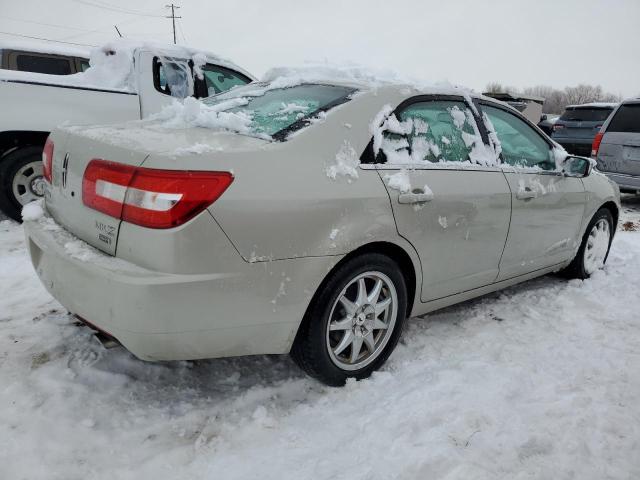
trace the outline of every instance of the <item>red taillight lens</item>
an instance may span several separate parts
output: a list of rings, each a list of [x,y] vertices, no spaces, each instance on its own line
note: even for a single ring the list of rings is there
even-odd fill
[[[83,181],[83,203],[89,207],[127,222],[151,228],[171,228],[185,223],[217,200],[233,181],[233,175],[228,172],[185,171],[163,170],[129,166],[109,161],[94,159],[88,165],[85,171]]]
[[[596,157],[597,156],[604,133],[600,132],[599,131],[594,138],[592,145],[591,155],[592,157]]]
[[[560,125],[557,124],[553,125],[553,131],[557,131],[563,129],[564,127],[564,125]]]
[[[43,175],[46,181],[52,184],[52,167],[53,157],[54,145],[50,138],[47,138],[44,147],[42,156],[43,164]]]

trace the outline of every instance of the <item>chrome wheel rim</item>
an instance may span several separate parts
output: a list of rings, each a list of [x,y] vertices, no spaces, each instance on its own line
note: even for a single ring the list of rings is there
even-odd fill
[[[12,190],[14,196],[20,205],[25,205],[34,200],[41,198],[44,194],[44,187],[43,166],[42,162],[38,160],[29,163],[21,167],[16,173],[12,181]]]
[[[590,275],[599,269],[603,268],[608,251],[611,233],[609,223],[606,219],[599,219],[592,228],[587,239],[587,243],[585,248],[583,264],[586,273]]]
[[[372,271],[360,274],[347,283],[332,306],[326,328],[326,347],[333,363],[341,369],[351,371],[363,368],[380,356],[393,333],[397,317],[398,302],[396,289],[389,277],[380,272]]]

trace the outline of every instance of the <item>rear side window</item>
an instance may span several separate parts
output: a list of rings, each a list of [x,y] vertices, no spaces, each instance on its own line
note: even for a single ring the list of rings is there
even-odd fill
[[[622,104],[612,119],[606,130],[608,132],[640,133],[640,104]]]
[[[475,137],[474,121],[465,104],[461,101],[425,101],[411,104],[397,115],[398,122],[393,122],[393,117],[388,121],[386,129],[383,133],[383,138],[381,150],[385,155],[388,163],[403,164],[426,162],[465,162],[470,160],[470,155]]]
[[[17,70],[22,71],[55,75],[67,75],[72,73],[70,60],[69,59],[44,56],[21,54],[17,54],[16,61]]]
[[[561,115],[560,120],[573,121],[589,121],[604,122],[612,112],[614,108],[569,108]]]
[[[226,68],[211,64],[207,64],[202,67],[202,73],[206,83],[207,91],[209,96],[224,92],[236,86],[243,85],[250,83],[251,79],[243,75]]]
[[[501,145],[502,155],[504,162],[512,166],[529,167],[537,167],[547,170],[555,170],[555,163],[552,159],[551,148],[543,138],[527,123],[513,114],[501,109],[487,105],[483,105],[482,109],[490,121]]]

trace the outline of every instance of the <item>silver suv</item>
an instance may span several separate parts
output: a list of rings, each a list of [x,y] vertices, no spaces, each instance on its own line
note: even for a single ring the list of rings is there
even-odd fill
[[[591,156],[597,159],[598,169],[619,185],[621,191],[629,193],[640,193],[640,98],[623,101],[604,124],[594,139]]]

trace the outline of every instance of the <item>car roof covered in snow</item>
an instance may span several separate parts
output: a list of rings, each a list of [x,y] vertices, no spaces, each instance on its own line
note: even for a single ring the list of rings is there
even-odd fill
[[[588,103],[571,105],[567,105],[565,108],[569,109],[569,108],[573,109],[586,108],[614,108],[619,104],[616,102],[592,102]]]

